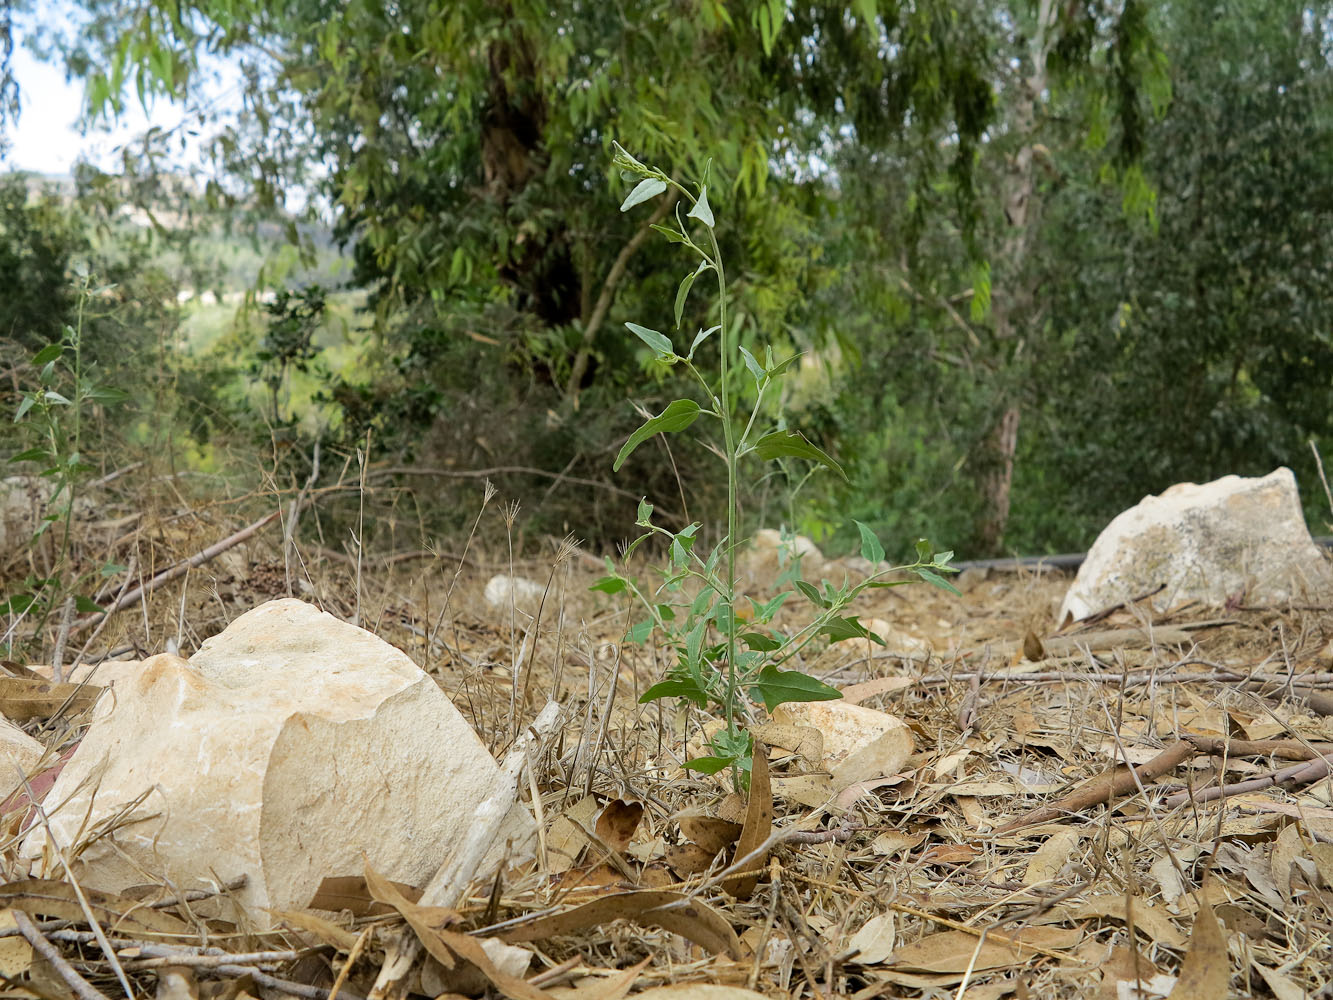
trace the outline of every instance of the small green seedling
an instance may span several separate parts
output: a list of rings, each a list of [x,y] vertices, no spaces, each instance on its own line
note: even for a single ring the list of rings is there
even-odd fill
[[[641,500],[636,523],[645,531],[625,548],[623,572],[608,558],[608,574],[592,588],[611,594],[629,593],[648,615],[627,632],[628,641],[646,642],[656,631],[675,658],[664,679],[643,693],[640,702],[673,697],[719,713],[724,724],[709,738],[711,754],[688,761],[686,767],[709,774],[731,767],[738,787],[748,780],[753,740],[745,726],[758,702],[769,711],[784,703],[838,699],[840,692],[804,672],[782,668],[813,641],[864,638],[884,644],[845,610],[865,589],[903,585],[903,571],[957,594],[942,574],[951,573],[951,552],[936,553],[925,539],[918,542],[915,563],[883,569],[884,548],[869,528],[859,522],[862,555],[875,567],[870,577],[854,585],[811,584],[790,573],[794,588],[762,603],[747,597],[749,614],[738,609],[736,562],[741,462],[751,456],[763,461],[794,459],[814,462],[841,476],[844,471],[835,460],[796,431],[762,427],[765,397],[796,358],[776,361],[771,347],[764,348],[762,362],[743,346],[733,345],[728,320],[728,288],[709,198],[707,169],[696,195],[657,168],[644,165],[616,144],[615,164],[626,179],[639,179],[620,207],[623,212],[675,188],[691,207],[682,219],[677,205],[674,225],[653,225],[669,242],[683,246],[697,261],[679,285],[673,308],[677,328],[695,280],[711,272],[717,285],[716,323],[698,331],[682,356],[670,336],[634,323],[625,324],[666,366],[682,366],[700,387],[703,404],[691,398],[676,399],[636,430],[623,445],[613,466],[617,470],[638,446],[656,434],[684,431],[702,417],[718,421],[727,478],[727,533],[707,555],[695,551],[699,522],[674,532],[652,522],[653,505]],[[661,583],[650,591],[628,573],[628,562],[637,546],[654,535],[666,542],[668,555]],[[784,634],[771,624],[783,603],[797,593],[817,609],[813,621],[793,634]],[[731,385],[746,372],[754,381],[754,403],[743,420],[733,410]],[[715,334],[718,346],[716,379],[705,377],[695,353]]]

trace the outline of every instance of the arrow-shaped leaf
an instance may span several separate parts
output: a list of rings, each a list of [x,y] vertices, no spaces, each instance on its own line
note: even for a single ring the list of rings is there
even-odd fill
[[[706,186],[701,189],[699,197],[692,209],[687,213],[687,217],[698,219],[711,229],[715,224],[714,216],[708,201]]]
[[[809,442],[797,431],[775,431],[765,436],[756,443],[754,449],[761,459],[769,460],[784,457],[794,457],[815,461],[826,466],[845,479],[846,475],[841,466],[823,451]]]
[[[622,447],[613,466],[613,471],[618,471],[627,457],[641,443],[656,434],[683,430],[692,424],[700,412],[700,407],[695,401],[687,399],[678,399],[669,404],[659,415],[650,418],[633,433]]]
[[[641,181],[630,193],[621,205],[620,210],[623,212],[636,205],[654,197],[666,190],[667,184],[658,178],[648,178]]]
[[[674,349],[670,339],[661,333],[631,322],[626,322],[626,327],[659,355],[669,358],[674,356]]]
[[[782,671],[769,664],[760,672],[757,683],[749,687],[750,692],[759,696],[769,711],[782,703],[836,700],[842,697],[841,692],[806,674],[796,671]]]
[[[707,261],[701,261],[696,270],[681,281],[675,300],[675,323],[679,328],[685,302],[692,285],[698,276],[711,266]]]

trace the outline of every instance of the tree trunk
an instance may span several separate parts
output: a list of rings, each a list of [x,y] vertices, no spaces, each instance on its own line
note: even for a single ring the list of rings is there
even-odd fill
[[[1004,231],[991,292],[991,309],[997,349],[996,368],[1002,391],[997,403],[999,414],[983,442],[976,468],[983,509],[977,537],[981,548],[987,555],[1000,555],[1011,505],[1011,491],[1020,415],[1018,392],[1025,380],[1020,370],[1024,342],[1019,325],[1032,322],[1033,289],[1025,267],[1031,236],[1039,216],[1035,182],[1037,111],[1047,87],[1047,58],[1054,42],[1058,8],[1053,0],[1040,0],[1024,65],[1014,83],[1016,93],[1009,120],[1009,132],[1020,144],[1010,159],[1002,186]]]

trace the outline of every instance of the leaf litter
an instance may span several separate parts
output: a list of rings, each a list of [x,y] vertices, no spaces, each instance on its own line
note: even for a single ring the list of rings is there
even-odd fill
[[[922,588],[872,591],[851,611],[903,639],[886,647],[855,639],[829,645],[794,665],[907,725],[913,745],[885,772],[833,787],[819,728],[756,716],[759,749],[748,790],[681,769],[686,747],[712,720],[692,708],[636,701],[666,668],[652,648],[626,644],[624,607],[587,589],[601,567],[573,550],[530,571],[548,590],[536,613],[498,613],[481,599],[486,574],[424,560],[368,561],[358,595],[349,564],[307,552],[297,594],[392,641],[433,674],[499,757],[549,699],[562,705],[561,726],[531,757],[518,789],[543,824],[536,858],[468,887],[451,907],[418,904],[422,887],[393,884],[371,872],[331,871],[308,911],[279,914],[279,930],[261,934],[213,917],[207,893],[178,894],[148,871],[142,891],[98,894],[67,881],[31,879],[16,857],[18,835],[38,818],[18,781],[5,805],[5,884],[0,887],[0,974],[14,995],[93,998],[122,994],[117,965],[135,992],[187,997],[481,995],[530,998],[701,997],[1076,997],[1333,996],[1333,721],[1333,608],[1178,608],[1156,617],[1139,601],[1083,625],[1054,621],[1068,578],[1049,572],[966,572],[960,599]],[[204,570],[146,596],[139,622],[115,616],[93,651],[148,645],[144,621],[195,645],[245,609],[288,590],[289,566],[262,538],[247,545],[248,574],[224,584]],[[76,741],[97,685],[56,684],[14,663],[0,677],[0,704],[47,748],[45,770]],[[417,942],[411,966],[387,991],[376,986],[405,938]],[[794,605],[779,625],[801,626]]]

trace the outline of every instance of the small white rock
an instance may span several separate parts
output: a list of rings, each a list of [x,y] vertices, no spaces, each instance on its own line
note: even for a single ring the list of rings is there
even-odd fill
[[[512,606],[529,615],[534,615],[540,606],[546,588],[537,582],[521,577],[499,574],[492,577],[485,586],[484,597],[488,604],[497,609],[507,611]]]

